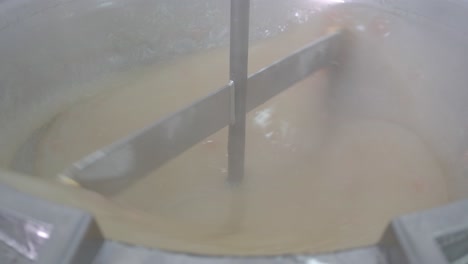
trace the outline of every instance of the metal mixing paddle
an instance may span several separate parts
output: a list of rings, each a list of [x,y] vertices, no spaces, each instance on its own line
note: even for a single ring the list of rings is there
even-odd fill
[[[249,18],[250,0],[231,0],[230,39],[230,81],[229,83],[232,87],[233,94],[231,97],[231,122],[229,127],[228,150],[228,182],[235,185],[240,184],[244,176],[245,151],[246,107],[247,82],[248,78],[248,58],[249,36]]]
[[[246,112],[250,111],[318,70],[328,66],[334,62],[339,53],[342,42],[341,31],[329,32],[324,36],[265,68],[247,77],[249,30],[249,0],[231,0],[230,81],[223,87],[194,102],[188,106],[108,146],[91,153],[73,164],[58,176],[61,181],[68,184],[73,183],[105,195],[114,195],[161,166],[212,134],[229,125],[228,159],[229,163],[228,181],[231,186],[240,185],[244,176],[245,140],[245,128]]]

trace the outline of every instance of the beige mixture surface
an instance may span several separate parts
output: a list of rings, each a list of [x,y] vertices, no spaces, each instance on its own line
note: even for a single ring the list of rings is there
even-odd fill
[[[390,219],[397,215],[446,203],[448,199],[444,174],[432,153],[419,137],[397,124],[375,119],[356,119],[335,124],[327,108],[327,71],[323,70],[253,111],[248,115],[247,142],[246,180],[240,188],[234,190],[226,185],[226,156],[227,132],[223,130],[213,135],[142,180],[109,200],[87,192],[78,194],[78,190],[69,191],[71,196],[81,200],[72,202],[95,212],[106,235],[114,239],[179,251],[215,254],[230,254],[241,255],[328,251],[375,243]],[[74,106],[57,117],[40,143],[36,168],[37,175],[52,179],[67,166],[90,152],[150,123],[225,84],[228,77],[227,50],[217,50],[181,59],[170,65],[142,70],[122,86]],[[274,39],[256,44],[251,51],[250,73],[256,71],[316,38],[321,32],[322,24],[306,24]],[[57,197],[67,197],[67,190],[49,191]]]

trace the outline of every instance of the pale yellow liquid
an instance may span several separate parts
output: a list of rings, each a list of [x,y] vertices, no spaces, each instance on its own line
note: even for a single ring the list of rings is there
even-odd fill
[[[227,169],[226,158],[227,134],[225,129],[213,135],[111,199],[136,214],[154,214],[163,222],[151,228],[144,227],[157,238],[160,232],[171,238],[170,246],[166,246],[163,239],[156,239],[152,246],[203,253],[217,253],[206,248],[222,248],[222,254],[266,254],[328,251],[375,243],[390,219],[400,214],[436,206],[448,202],[448,196],[444,173],[432,152],[418,136],[398,124],[372,118],[358,118],[339,123],[334,119],[327,105],[329,73],[324,69],[248,114],[246,174],[244,183],[235,190],[226,184]],[[54,177],[70,164],[96,149],[149,124],[161,117],[224,85],[228,79],[227,50],[217,50],[181,59],[169,65],[145,69],[129,76],[127,82],[110,91],[75,105],[57,117],[40,143],[35,173],[42,177]],[[299,48],[323,33],[323,24],[306,24],[269,41],[258,43],[251,49],[249,71],[253,72]],[[194,247],[183,245],[189,240]],[[127,242],[138,240],[129,236]]]

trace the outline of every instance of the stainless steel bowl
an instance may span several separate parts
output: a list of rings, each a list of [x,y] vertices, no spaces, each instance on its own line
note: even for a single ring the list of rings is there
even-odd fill
[[[72,103],[97,93],[91,82],[111,80],[120,74],[139,67],[172,60],[181,56],[228,45],[229,1],[207,0],[156,1],[140,0],[90,0],[78,1],[62,0],[22,1],[2,0],[0,4],[0,160],[2,179],[17,177],[11,170],[19,150],[33,133]],[[393,93],[375,94],[366,91],[348,93],[346,86],[355,79],[345,74],[335,81],[332,96],[336,103],[344,106],[343,117],[350,113],[382,118],[401,123],[422,137],[434,151],[445,169],[455,175],[452,181],[453,199],[462,199],[468,195],[467,157],[468,149],[468,90],[466,86],[468,82],[468,54],[467,1],[417,0],[351,0],[347,1],[317,0],[296,0],[292,1],[252,0],[251,39],[255,41],[275,36],[293,25],[303,23],[322,10],[336,5],[385,13],[396,21],[407,21],[411,26],[400,37],[426,45],[424,50],[411,46],[401,50],[401,43],[389,41],[381,44],[390,51],[400,50],[403,64],[405,54],[420,52],[418,59],[421,68],[408,78],[423,78],[422,84],[412,92],[412,108],[395,110],[401,99]],[[203,263],[216,261],[233,263],[247,259],[218,258],[214,259],[166,253],[157,250],[139,249],[109,241],[95,263],[125,263],[132,260],[141,263],[176,263],[196,261]],[[352,263],[354,256],[362,263],[383,263],[382,256],[373,247],[344,253],[344,260],[324,258],[323,263]],[[291,256],[248,260],[254,263],[272,262],[289,263],[321,263],[308,257]],[[343,67],[357,76],[368,73],[368,69],[354,67],[350,64]],[[361,62],[373,56],[370,52],[369,57],[347,54],[350,62]],[[357,50],[366,46],[357,41],[352,43]],[[378,99],[383,96],[387,98],[388,108]],[[24,187],[25,191],[34,189],[33,185]],[[25,185],[6,180],[10,184]],[[40,191],[32,192],[41,195]]]

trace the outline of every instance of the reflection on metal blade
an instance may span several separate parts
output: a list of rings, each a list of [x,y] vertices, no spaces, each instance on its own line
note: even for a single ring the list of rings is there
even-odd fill
[[[116,193],[183,152],[208,136],[229,125],[231,116],[230,99],[232,86],[227,85],[214,92],[183,109],[155,123],[85,157],[68,168],[60,177],[69,177],[84,187],[106,195],[111,195]],[[248,78],[246,108],[247,112],[264,103],[271,98],[321,68],[328,66],[339,53],[341,32],[335,32],[316,41],[287,57],[259,71]]]

